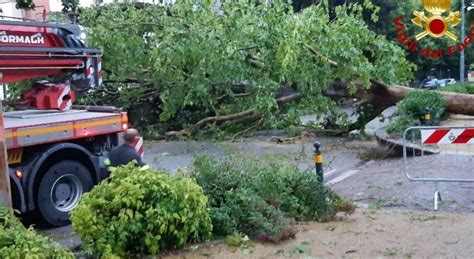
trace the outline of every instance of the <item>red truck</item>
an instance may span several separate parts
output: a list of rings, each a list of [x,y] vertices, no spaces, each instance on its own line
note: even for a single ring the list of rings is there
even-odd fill
[[[61,226],[69,223],[69,212],[76,207],[82,195],[108,176],[104,161],[112,147],[122,144],[120,136],[128,126],[127,114],[113,107],[107,106],[73,106],[76,97],[72,87],[84,92],[101,85],[102,80],[101,61],[102,50],[86,47],[84,30],[79,25],[30,21],[0,20],[0,86],[25,80],[53,78],[53,82],[39,81],[21,93],[21,100],[3,102],[22,109],[3,113],[12,201],[13,207],[23,214],[33,215],[48,225]],[[143,141],[141,138],[135,149],[141,154],[143,150]]]

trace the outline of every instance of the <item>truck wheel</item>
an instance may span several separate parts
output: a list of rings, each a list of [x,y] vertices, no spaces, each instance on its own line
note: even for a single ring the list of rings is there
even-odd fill
[[[68,160],[64,160],[52,165],[46,172],[39,183],[37,197],[37,208],[41,216],[46,224],[54,226],[63,226],[70,223],[69,216],[69,212],[77,206],[83,194],[91,189],[93,185],[92,177],[89,170],[79,162]]]

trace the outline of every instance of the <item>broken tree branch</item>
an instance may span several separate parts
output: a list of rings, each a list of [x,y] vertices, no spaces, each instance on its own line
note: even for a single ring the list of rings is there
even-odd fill
[[[256,109],[250,109],[245,111],[229,115],[221,116],[214,116],[205,118],[197,122],[193,127],[190,133],[194,133],[201,128],[209,123],[213,123],[215,122],[220,123],[228,121],[240,119],[254,115],[255,115],[256,111]],[[284,96],[277,99],[276,100],[277,103],[280,104],[297,100],[301,98],[301,95],[297,94],[291,94],[293,95]]]
[[[235,138],[250,131],[257,129],[259,127],[263,124],[263,119],[260,119],[256,124],[246,129],[235,134],[234,135],[233,137]]]
[[[241,122],[246,121],[259,120],[255,125],[246,130],[247,132],[255,128],[260,126],[264,122],[260,115],[256,114],[256,109],[249,109],[238,113],[222,116],[213,116],[205,118],[199,121],[192,127],[190,131],[185,130],[177,131],[171,131],[165,134],[167,138],[173,138],[188,137],[195,133],[200,129],[210,123],[215,123],[234,122],[239,121]],[[277,104],[282,104],[288,102],[295,101],[301,98],[301,95],[297,94],[290,94],[292,95],[283,96],[276,99]],[[244,131],[237,134],[242,134],[247,133]]]
[[[193,127],[191,131],[193,133],[194,133],[198,130],[204,126],[209,123],[216,122],[224,122],[226,121],[238,119],[249,116],[254,115],[256,111],[256,109],[250,109],[245,111],[229,115],[223,116],[214,116],[205,118],[197,122]]]
[[[299,100],[302,96],[300,94],[296,93],[297,94],[294,94],[286,96],[281,97],[276,100],[278,104],[280,104],[293,101]]]

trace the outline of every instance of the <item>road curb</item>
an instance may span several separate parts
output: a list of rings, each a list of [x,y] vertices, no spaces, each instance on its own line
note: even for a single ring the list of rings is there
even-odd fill
[[[386,128],[380,128],[375,131],[375,137],[378,143],[382,145],[388,146],[401,154],[403,153],[403,140],[402,138],[396,139],[392,138],[386,131]],[[438,154],[441,152],[440,151],[432,148],[426,147],[427,146],[423,147],[421,145],[413,144],[409,143],[407,146],[407,152],[420,152],[422,151],[426,154]]]

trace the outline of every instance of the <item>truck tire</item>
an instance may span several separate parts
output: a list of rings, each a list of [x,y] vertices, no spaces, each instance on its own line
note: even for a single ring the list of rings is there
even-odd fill
[[[77,161],[69,160],[65,160],[53,164],[45,173],[39,183],[37,191],[37,209],[45,224],[52,226],[63,226],[70,223],[69,212],[75,208],[79,202],[82,195],[93,187],[93,183],[90,171],[83,165]]]

